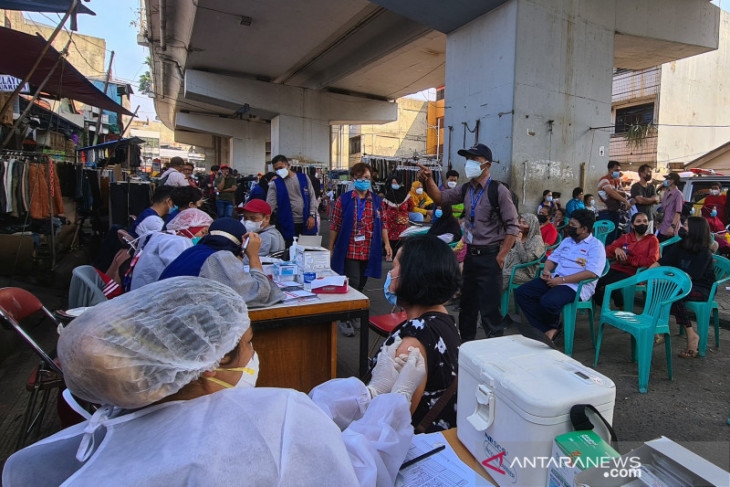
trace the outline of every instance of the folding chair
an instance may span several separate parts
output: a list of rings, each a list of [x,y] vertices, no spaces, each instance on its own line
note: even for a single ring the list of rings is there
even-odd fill
[[[23,289],[10,287],[0,289],[0,321],[3,326],[16,333],[29,345],[41,359],[39,366],[34,369],[29,378],[26,387],[30,393],[27,406],[23,416],[22,425],[17,443],[17,449],[22,448],[28,439],[40,431],[51,391],[64,385],[62,371],[54,361],[25,330],[19,323],[35,313],[42,311],[57,327],[60,325],[51,312],[31,293]]]
[[[405,311],[398,312],[392,312],[387,314],[372,316],[369,317],[369,328],[379,336],[379,337],[386,338],[391,334],[395,327],[407,320],[407,315]],[[380,342],[380,338],[376,337],[369,351],[368,356],[372,356]]]

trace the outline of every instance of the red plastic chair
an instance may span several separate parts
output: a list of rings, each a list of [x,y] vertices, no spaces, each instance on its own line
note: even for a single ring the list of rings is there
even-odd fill
[[[19,335],[35,352],[41,359],[40,364],[32,372],[26,384],[26,388],[30,393],[17,443],[17,449],[23,448],[29,438],[40,431],[51,391],[64,387],[62,371],[54,361],[25,330],[19,323],[32,315],[41,311],[58,327],[60,323],[55,318],[32,293],[20,288],[0,288],[0,322],[3,326]]]
[[[371,316],[369,318],[369,329],[381,337],[386,338],[391,334],[395,327],[407,320],[407,316],[405,311],[401,311],[381,315]],[[380,342],[380,339],[376,338],[367,355],[372,356]]]

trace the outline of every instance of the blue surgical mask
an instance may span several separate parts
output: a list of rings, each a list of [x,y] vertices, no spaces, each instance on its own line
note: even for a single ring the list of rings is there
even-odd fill
[[[665,187],[669,187],[670,183],[669,184],[669,180],[665,179],[663,183],[664,188]]]
[[[713,209],[710,214],[712,218],[717,216],[717,210],[715,210]]]
[[[358,179],[354,181],[354,186],[356,190],[361,191],[366,191],[370,190],[371,184],[371,180]]]
[[[434,212],[434,216],[437,218],[441,218],[443,214],[443,211],[440,209],[436,209]]]
[[[386,280],[384,284],[384,294],[387,301],[393,306],[397,306],[397,295],[389,290],[392,281],[391,272],[388,272],[387,275]],[[396,279],[399,277],[397,275]]]
[[[193,237],[191,240],[191,241],[193,245],[197,245],[198,243],[198,242],[203,238],[199,236],[197,237]]]
[[[613,171],[612,173],[612,177],[615,179],[619,178],[620,176],[620,172],[618,171]]]
[[[398,184],[392,184],[391,186],[393,190],[398,190],[400,187],[400,185]]]
[[[170,209],[170,213],[172,213],[178,210],[179,209],[177,205],[175,205],[171,208]]]

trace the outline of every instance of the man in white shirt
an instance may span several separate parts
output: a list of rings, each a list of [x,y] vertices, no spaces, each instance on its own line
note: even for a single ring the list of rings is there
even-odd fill
[[[560,245],[548,258],[541,276],[515,289],[515,299],[530,325],[543,333],[549,344],[558,332],[560,313],[563,307],[574,300],[579,282],[588,279],[596,279],[601,275],[606,263],[605,246],[590,233],[596,218],[591,210],[575,210],[572,215],[567,228],[569,237],[563,240]],[[590,299],[595,292],[596,280],[582,286],[580,299],[584,301]]]
[[[190,184],[185,176],[181,171],[185,161],[180,157],[177,156],[170,159],[170,168],[160,176],[160,184],[168,186],[189,186]]]

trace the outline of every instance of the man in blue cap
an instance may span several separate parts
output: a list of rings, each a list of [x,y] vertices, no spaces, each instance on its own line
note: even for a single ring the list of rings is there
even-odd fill
[[[464,204],[464,237],[467,249],[463,270],[463,279],[459,325],[462,342],[475,339],[477,315],[481,313],[481,323],[488,338],[502,336],[504,332],[500,303],[502,287],[502,266],[520,231],[518,224],[518,215],[511,192],[507,186],[491,179],[492,152],[485,144],[478,144],[470,148],[459,150],[458,154],[466,158],[465,174],[469,181],[443,191],[439,190],[428,168],[420,165],[419,178],[436,205]]]

